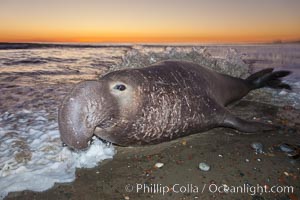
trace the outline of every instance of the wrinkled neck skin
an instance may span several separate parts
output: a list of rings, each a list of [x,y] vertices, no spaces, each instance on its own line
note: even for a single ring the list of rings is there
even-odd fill
[[[106,91],[107,89],[106,84],[100,81],[85,81],[76,85],[68,96],[64,100],[59,110],[58,120],[59,122],[59,128],[62,141],[68,146],[74,149],[84,149],[88,147],[89,142],[93,135],[95,130],[96,126],[108,126],[106,122],[112,123],[111,119],[114,114],[114,110],[117,108],[110,108],[114,103],[114,99],[110,97]]]

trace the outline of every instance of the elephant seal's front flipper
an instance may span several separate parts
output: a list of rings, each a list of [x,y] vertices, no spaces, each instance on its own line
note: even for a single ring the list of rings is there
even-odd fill
[[[233,128],[245,133],[253,133],[261,131],[269,131],[273,130],[277,128],[275,125],[262,123],[260,122],[248,121],[240,118],[233,115],[228,112],[228,113],[225,117],[223,122],[221,125],[225,127]]]

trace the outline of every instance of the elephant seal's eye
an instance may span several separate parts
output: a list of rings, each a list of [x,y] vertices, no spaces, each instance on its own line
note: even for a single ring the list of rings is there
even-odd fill
[[[121,91],[122,91],[126,90],[126,86],[122,84],[118,84],[114,86],[114,89]]]

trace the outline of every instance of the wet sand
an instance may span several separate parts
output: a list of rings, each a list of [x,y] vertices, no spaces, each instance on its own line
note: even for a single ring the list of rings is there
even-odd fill
[[[106,160],[97,167],[92,169],[79,169],[76,173],[77,178],[72,184],[56,184],[54,188],[44,192],[36,192],[26,191],[15,193],[11,193],[4,199],[72,199],[76,200],[91,199],[254,199],[290,199],[294,200],[300,198],[300,160],[290,158],[276,147],[280,143],[286,143],[295,145],[299,144],[300,132],[300,112],[289,106],[279,107],[248,101],[241,101],[229,108],[234,113],[246,119],[255,119],[261,121],[270,121],[283,127],[274,131],[249,135],[242,134],[234,130],[224,128],[220,128],[161,144],[142,147],[117,147],[117,153],[112,160]],[[273,186],[294,186],[294,193],[267,193],[251,195],[213,192],[207,191],[210,184],[233,186],[240,186],[246,183],[250,186],[265,185],[269,188]],[[145,184],[149,186],[157,184],[162,187],[178,184],[187,188],[191,184],[199,188],[199,192],[191,191],[183,193],[169,192],[164,195],[160,193],[138,191],[127,192],[126,188],[136,187],[136,184]],[[263,144],[264,153],[258,155],[250,146],[252,142],[259,142]],[[211,169],[207,172],[202,171],[197,167],[201,161],[210,165]],[[160,169],[153,166],[158,162],[165,163]],[[202,194],[202,187],[207,186]]]

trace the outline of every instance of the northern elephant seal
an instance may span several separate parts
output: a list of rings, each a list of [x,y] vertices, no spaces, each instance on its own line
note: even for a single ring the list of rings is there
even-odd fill
[[[272,129],[271,125],[243,120],[231,114],[225,107],[229,103],[239,100],[251,90],[266,86],[276,88],[284,88],[291,89],[288,85],[281,82],[280,78],[288,75],[289,71],[281,71],[273,72],[273,69],[266,69],[258,72],[245,79],[236,78],[218,73],[194,63],[179,61],[164,61],[145,68],[127,69],[112,72],[95,81],[85,81],[77,84],[63,102],[59,110],[59,127],[62,141],[70,147],[77,149],[83,149],[87,147],[90,140],[94,134],[104,140],[123,146],[133,145],[154,144],[205,131],[219,126],[233,128],[245,132],[256,132]]]

